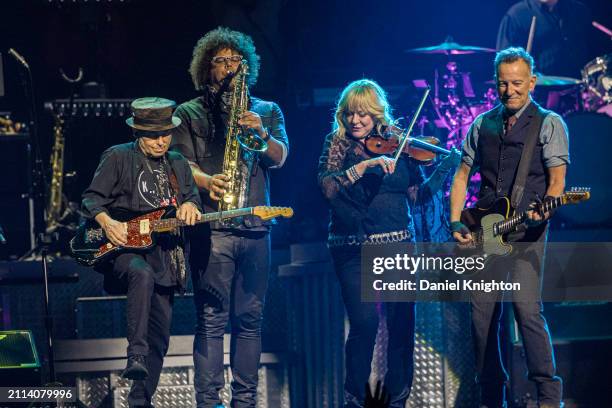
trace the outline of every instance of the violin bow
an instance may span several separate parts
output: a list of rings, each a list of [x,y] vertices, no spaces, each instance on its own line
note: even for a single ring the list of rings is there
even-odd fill
[[[428,96],[430,91],[429,85],[425,90],[424,94],[414,115],[413,116],[409,126],[402,137],[402,139],[395,153],[394,158],[397,161],[403,150],[409,138],[409,136],[423,107],[426,100]]]

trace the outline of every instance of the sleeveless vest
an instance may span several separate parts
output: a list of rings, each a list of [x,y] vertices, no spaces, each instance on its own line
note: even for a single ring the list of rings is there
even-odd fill
[[[504,196],[511,197],[523,148],[528,136],[528,124],[538,115],[544,118],[548,112],[532,101],[508,133],[504,136],[503,106],[501,105],[484,114],[479,132],[478,151],[481,178],[482,178],[479,195],[479,206],[487,207],[494,199]],[[535,147],[527,177],[523,198],[518,206],[517,211],[523,211],[538,197],[543,200],[547,186],[547,175],[542,156],[542,144],[538,139]]]

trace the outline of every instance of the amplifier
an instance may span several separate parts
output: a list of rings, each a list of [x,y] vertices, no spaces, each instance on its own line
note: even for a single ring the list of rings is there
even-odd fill
[[[0,331],[0,384],[7,386],[31,386],[40,385],[41,381],[40,364],[34,343],[33,337],[30,331],[22,330],[17,330],[13,331]]]
[[[127,337],[126,327],[127,329],[125,306],[126,308],[126,296],[101,296],[99,297],[80,297],[76,299],[76,331],[77,337],[82,339]],[[192,293],[182,296],[175,296],[174,300],[171,331],[171,335],[185,335],[194,333],[196,320]]]
[[[44,106],[46,110],[62,116],[73,116],[85,118],[88,117],[122,117],[130,115],[130,106],[132,99],[110,99],[104,98],[82,99],[73,99],[72,106],[69,99],[61,99],[45,102]]]

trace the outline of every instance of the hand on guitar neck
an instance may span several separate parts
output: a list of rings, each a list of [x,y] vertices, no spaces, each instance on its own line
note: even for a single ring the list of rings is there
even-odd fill
[[[531,204],[530,207],[531,209],[526,212],[526,217],[525,224],[529,227],[535,227],[541,224],[549,219],[551,215],[550,210],[545,212],[541,211],[542,207],[542,201],[538,200],[537,202]],[[550,201],[555,199],[551,196],[546,196],[544,201]],[[537,210],[540,209],[540,211]]]

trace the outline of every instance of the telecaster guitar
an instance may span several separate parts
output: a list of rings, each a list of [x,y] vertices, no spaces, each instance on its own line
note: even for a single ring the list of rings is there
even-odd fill
[[[492,206],[486,209],[478,208],[471,208],[463,210],[461,216],[461,221],[471,232],[473,243],[468,249],[474,249],[488,256],[504,256],[512,253],[512,245],[506,241],[507,234],[516,231],[518,226],[527,220],[527,211],[511,215],[514,211],[507,196],[496,200]],[[590,188],[573,188],[560,196],[548,201],[534,205],[533,211],[543,213],[568,204],[576,204],[590,199]]]
[[[88,266],[92,266],[108,259],[112,256],[126,250],[143,250],[149,248],[155,244],[155,234],[174,231],[179,227],[185,226],[184,222],[172,217],[175,211],[174,207],[164,207],[140,215],[130,212],[112,213],[113,218],[126,222],[128,234],[127,243],[124,247],[115,245],[107,239],[102,229],[95,220],[89,220],[79,226],[74,237],[70,242],[70,253],[80,263]],[[250,215],[254,215],[266,220],[281,216],[286,218],[293,217],[293,209],[289,207],[257,206],[226,211],[203,214],[201,220],[197,223],[204,223],[223,220]]]

